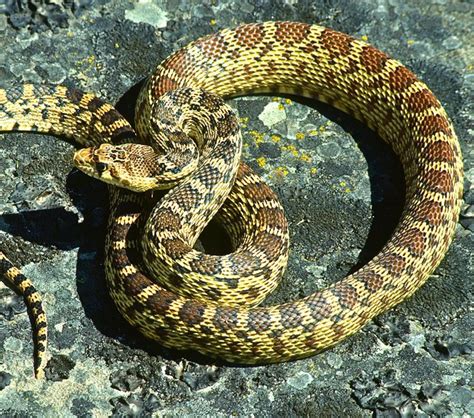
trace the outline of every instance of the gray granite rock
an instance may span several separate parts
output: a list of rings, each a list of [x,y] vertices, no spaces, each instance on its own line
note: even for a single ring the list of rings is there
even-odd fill
[[[0,247],[31,277],[43,295],[50,326],[49,361],[45,381],[32,380],[32,348],[30,324],[22,299],[0,283],[0,416],[91,416],[122,415],[193,416],[367,416],[388,417],[469,416],[474,414],[472,364],[472,290],[474,239],[472,208],[474,201],[473,132],[472,3],[452,0],[404,2],[400,0],[358,1],[220,1],[190,2],[183,0],[128,1],[84,0],[44,2],[7,0],[0,8],[0,86],[26,81],[67,83],[92,92],[115,104],[128,116],[133,110],[133,86],[149,74],[168,54],[200,36],[243,22],[290,19],[321,24],[365,39],[407,64],[434,90],[453,120],[464,152],[466,173],[465,205],[453,245],[432,278],[412,298],[369,324],[360,332],[334,348],[311,358],[284,364],[256,367],[231,367],[195,354],[165,349],[143,338],[120,317],[106,291],[102,265],[107,202],[105,186],[71,169],[72,146],[51,137],[22,134],[2,135],[0,142]],[[281,287],[266,303],[294,300],[340,279],[373,256],[390,235],[403,205],[403,178],[396,157],[366,128],[326,106],[281,98],[251,97],[231,101],[242,122],[245,142],[244,159],[278,191],[289,217],[292,243],[290,261]]]

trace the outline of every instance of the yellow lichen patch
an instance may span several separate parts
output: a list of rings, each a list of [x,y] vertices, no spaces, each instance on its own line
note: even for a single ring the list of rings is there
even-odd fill
[[[318,134],[318,130],[316,129],[311,129],[308,133],[308,135],[312,136],[316,136]]]
[[[285,99],[285,104],[290,105],[292,104],[292,100],[288,98]]]
[[[275,175],[279,177],[286,177],[289,173],[288,169],[286,167],[280,166],[275,169]]]
[[[284,110],[284,106],[281,102],[278,106],[279,111],[280,110]]]
[[[252,130],[248,132],[256,144],[259,144],[263,142],[264,138],[264,134],[259,132],[255,130]]]
[[[306,153],[302,152],[304,153],[301,153],[300,157],[299,157],[301,161],[306,162],[311,162],[312,159],[310,155]]]
[[[297,132],[295,136],[295,137],[297,140],[301,140],[305,138],[305,134],[302,132]]]
[[[239,119],[239,120],[241,128],[247,128],[249,119],[249,117],[242,117],[240,118]]]
[[[281,141],[281,137],[278,135],[275,134],[271,135],[271,140],[275,143],[277,143]]]
[[[318,170],[316,167],[312,167],[310,170],[311,175],[313,175],[317,174]]]
[[[296,147],[295,146],[290,144],[291,145],[286,145],[281,147],[282,151],[286,151],[290,153],[295,157],[299,155],[299,153]]]
[[[258,165],[262,168],[265,167],[266,163],[266,158],[263,156],[258,158],[257,157],[256,161]]]
[[[407,40],[407,45],[410,46],[414,44],[415,42],[414,40],[410,39]]]
[[[351,192],[351,190],[349,186],[346,181],[342,180],[339,183],[339,184],[343,189],[344,192],[349,193]]]
[[[211,19],[210,21],[210,25],[212,26],[216,25],[216,20],[215,19]]]
[[[273,97],[272,100],[272,102],[279,102],[280,100],[281,99],[277,97]]]
[[[361,39],[365,42],[369,41],[368,40],[368,36],[367,35],[363,35],[362,37],[361,35]]]

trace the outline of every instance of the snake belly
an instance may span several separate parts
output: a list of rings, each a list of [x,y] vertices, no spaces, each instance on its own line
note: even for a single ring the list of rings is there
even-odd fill
[[[288,93],[320,100],[348,113],[366,124],[391,146],[402,162],[406,181],[406,202],[400,221],[391,238],[376,257],[361,269],[327,288],[299,300],[276,306],[262,307],[232,306],[232,300],[222,303],[212,298],[198,298],[166,289],[147,276],[146,270],[154,271],[154,251],[163,235],[156,225],[160,218],[162,205],[150,208],[148,197],[123,190],[111,189],[111,211],[106,247],[106,276],[111,295],[122,315],[145,335],[168,347],[191,349],[229,361],[250,364],[276,362],[309,356],[333,345],[357,331],[372,318],[406,299],[425,282],[444,256],[452,239],[460,209],[462,193],[462,159],[458,141],[446,113],[431,91],[404,66],[368,44],[344,34],[315,25],[291,22],[267,22],[226,29],[198,40],[178,51],[162,63],[144,86],[136,106],[136,128],[140,138],[148,137],[153,103],[170,90],[190,87],[229,97],[259,92]],[[73,103],[81,110],[70,113],[70,130],[73,137],[89,138],[91,131],[98,132],[97,141],[133,138],[131,128],[109,109],[105,110],[87,95],[73,98]],[[253,219],[237,222],[235,214],[246,215],[243,207],[254,208],[262,192],[259,181],[247,182],[238,178],[235,182],[239,187],[226,219],[236,220],[237,227],[228,222],[228,228],[236,236],[243,231],[244,224],[263,245],[262,257],[267,259],[272,252],[280,263],[273,271],[283,270],[284,251],[275,247],[277,240],[268,238],[279,234],[270,228],[272,220],[262,226]],[[39,112],[34,121],[3,123],[0,113],[0,130],[32,130],[55,133],[45,121],[50,115]],[[64,97],[60,100],[51,92],[52,114],[63,115],[72,94],[57,87]],[[129,255],[137,246],[139,227],[145,227],[143,250],[146,269]],[[169,238],[183,241],[177,219],[168,217],[170,222],[162,228]],[[33,97],[41,102],[39,95],[22,93],[16,103],[18,112],[10,120],[22,115],[22,105]],[[219,268],[218,264],[201,264],[195,267],[210,278]],[[164,246],[164,260],[176,259],[176,247]],[[197,231],[207,220],[200,217],[187,229]],[[264,207],[271,210],[275,196],[268,195]],[[177,206],[174,215],[186,217],[184,206]],[[242,166],[239,170],[242,179],[246,179],[248,167]],[[253,244],[235,238],[236,247]],[[250,275],[238,279],[260,282]],[[0,104],[12,103],[11,99],[1,97]],[[76,122],[75,115],[90,115]],[[244,264],[245,260],[236,258],[231,262]],[[195,203],[192,210],[206,210]],[[144,219],[143,212],[150,213],[148,220]],[[195,235],[188,234],[191,242]]]

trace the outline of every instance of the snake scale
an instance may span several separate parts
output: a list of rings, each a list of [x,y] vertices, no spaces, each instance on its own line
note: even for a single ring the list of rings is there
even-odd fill
[[[446,112],[430,90],[404,66],[363,41],[321,26],[292,22],[268,22],[225,29],[193,42],[162,62],[143,87],[136,106],[136,128],[138,135],[115,109],[92,95],[68,87],[23,85],[0,90],[0,131],[33,131],[62,135],[90,148],[75,153],[75,164],[94,176],[113,183],[121,183],[113,167],[115,158],[126,168],[147,172],[147,181],[153,183],[153,173],[162,178],[164,188],[180,183],[156,204],[151,193],[110,187],[111,207],[106,244],[105,271],[110,293],[122,315],[145,335],[168,347],[194,350],[232,362],[252,364],[286,361],[316,354],[356,332],[372,318],[411,296],[428,278],[444,256],[453,237],[462,199],[462,159],[459,144]],[[325,289],[295,301],[276,306],[255,307],[275,287],[288,259],[288,226],[278,199],[256,174],[240,162],[241,136],[234,115],[216,95],[226,98],[260,92],[293,94],[323,101],[361,120],[391,146],[402,162],[406,183],[406,202],[398,226],[379,254],[357,271]],[[41,377],[45,363],[46,319],[38,293],[27,278],[1,253],[0,274],[23,294],[35,320],[36,352],[35,374]],[[207,222],[216,213],[231,237],[235,252],[222,256],[205,255],[192,247]],[[127,144],[131,142],[144,151],[133,154],[134,165],[126,161],[126,145],[111,146],[103,143]],[[160,157],[170,155],[171,164]],[[131,186],[127,179],[121,186]]]

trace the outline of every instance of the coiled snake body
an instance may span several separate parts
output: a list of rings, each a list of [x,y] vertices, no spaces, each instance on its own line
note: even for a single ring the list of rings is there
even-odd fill
[[[123,143],[153,138],[155,151],[172,155],[173,163],[186,171],[185,179],[153,208],[149,194],[111,188],[111,210],[106,248],[106,276],[111,295],[122,315],[145,335],[168,347],[191,349],[233,362],[250,363],[278,362],[308,356],[333,345],[360,329],[366,322],[413,294],[427,279],[444,256],[451,241],[460,209],[462,190],[462,162],[459,144],[445,111],[429,89],[404,66],[364,42],[320,26],[289,22],[267,22],[223,30],[198,40],[173,54],[159,66],[142,90],[136,108],[137,139],[130,125],[111,107],[91,95],[61,86],[23,86],[0,91],[0,131],[27,130],[65,135],[88,147],[107,142]],[[324,101],[364,122],[394,148],[402,163],[406,180],[406,202],[398,227],[378,255],[358,271],[323,290],[296,301],[269,307],[243,306],[260,302],[266,292],[275,287],[287,261],[287,224],[277,198],[249,168],[239,164],[241,139],[233,113],[211,93],[226,97],[258,92],[291,93]],[[36,375],[43,373],[46,324],[38,293],[4,255],[0,255],[0,273],[23,292],[36,320],[38,357]],[[206,255],[193,250],[194,241],[227,197],[219,215],[233,242],[235,252],[221,257]],[[115,174],[104,158],[121,156],[121,152],[96,148],[76,153],[76,164],[111,183]],[[155,158],[152,172],[170,168]],[[141,246],[142,259],[130,255]],[[163,286],[150,279],[150,275],[166,281]],[[163,132],[174,139],[167,145]],[[150,122],[163,115],[163,122]],[[174,153],[184,149],[184,157]],[[144,167],[143,157],[136,157]],[[202,116],[210,111],[214,116]]]

